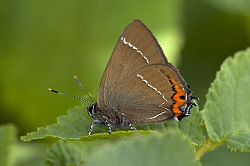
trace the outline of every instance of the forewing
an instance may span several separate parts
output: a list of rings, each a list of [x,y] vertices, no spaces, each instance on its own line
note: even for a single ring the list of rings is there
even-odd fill
[[[113,90],[114,86],[119,82],[137,70],[147,65],[152,64],[167,64],[167,60],[162,51],[162,50],[157,41],[151,32],[143,23],[138,20],[135,20],[127,26],[119,38],[111,57],[105,70],[103,74],[98,93],[98,104],[101,108],[105,106],[108,98],[109,98],[110,94]]]

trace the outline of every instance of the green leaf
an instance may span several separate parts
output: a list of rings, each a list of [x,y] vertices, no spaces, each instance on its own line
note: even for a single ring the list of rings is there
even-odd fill
[[[44,127],[38,128],[37,131],[29,133],[25,136],[21,136],[21,141],[28,141],[46,138],[47,137],[59,138],[64,139],[70,139],[87,141],[94,140],[107,140],[112,139],[125,138],[138,135],[146,135],[158,131],[165,132],[169,129],[179,129],[179,122],[174,120],[170,120],[165,122],[147,125],[137,126],[137,130],[133,131],[133,130],[128,129],[117,131],[117,129],[113,129],[112,135],[108,134],[107,127],[101,128],[95,125],[93,135],[88,136],[89,127],[91,123],[90,119],[86,114],[82,113],[83,107],[76,107],[69,110],[68,115],[64,116],[58,117],[57,123]],[[198,116],[199,119],[199,114],[195,113],[193,117],[191,114],[192,120],[187,120],[182,126],[183,130],[185,125],[192,127],[193,123]],[[185,129],[187,134],[191,134],[194,135],[194,131],[201,127],[198,123],[199,126],[195,129],[190,130],[187,128]],[[203,136],[198,133],[200,137]],[[194,143],[198,143],[195,140]],[[183,119],[188,119],[188,117]],[[181,120],[184,121],[186,120]]]
[[[44,127],[38,128],[36,132],[32,132],[27,134],[26,136],[21,136],[21,140],[25,141],[29,141],[33,140],[40,139],[47,137],[64,138],[74,139],[88,134],[89,126],[91,122],[88,118],[84,116],[83,109],[82,107],[77,107],[70,109],[67,116],[62,116],[57,118],[57,124],[53,124],[46,127]]]
[[[204,134],[205,132],[204,120],[203,119],[199,110],[199,107],[195,107],[194,109],[193,107],[192,113],[189,117],[183,118],[180,122],[180,128],[182,131],[184,133],[190,137],[194,145],[198,148],[202,145],[206,138]]]
[[[53,144],[51,148],[48,149],[47,156],[45,161],[47,165],[55,166],[68,165],[74,165],[79,166],[84,164],[86,159],[86,158],[85,154],[88,148],[87,146],[83,146],[85,145],[81,142],[77,141],[67,141],[59,140],[59,141]]]
[[[178,166],[179,165],[191,165],[193,166],[201,164],[195,159],[193,146],[187,136],[173,130],[169,130],[166,134],[154,134],[134,139],[130,139],[120,142],[114,146],[110,145],[111,146],[105,148],[101,147],[96,150],[91,157],[90,161],[85,165],[90,166],[125,166],[150,166],[155,165],[159,166],[172,165]]]
[[[138,166],[143,165],[155,165],[159,166],[168,164],[169,165],[199,165],[199,162],[195,158],[194,152],[194,148],[191,142],[187,136],[173,130],[169,130],[168,132],[163,134],[155,133],[150,135],[137,137],[138,138],[128,139],[121,141],[112,142],[95,141],[86,142],[70,140],[60,140],[53,144],[51,148],[48,150],[48,154],[46,159],[46,163],[51,166],[62,165],[73,165],[77,166],[88,165],[100,165],[104,166],[121,165],[134,165]]]
[[[99,128],[101,127],[95,126],[94,129],[93,135],[89,136],[88,135],[89,129],[91,122],[90,118],[88,117],[87,113],[83,113],[83,108],[81,107],[76,107],[69,110],[68,115],[59,117],[56,124],[48,125],[50,126],[38,128],[36,132],[32,132],[27,134],[26,136],[21,136],[21,140],[24,141],[29,141],[33,140],[42,139],[48,137],[58,138],[65,139],[86,140],[86,141],[91,140],[97,140],[114,139],[128,137],[129,137],[133,135],[143,134],[141,135],[147,134],[152,132],[154,131],[145,131],[141,130],[131,131],[132,130],[124,131],[119,131],[115,132],[115,128],[110,136],[107,131],[107,127]],[[100,133],[100,132],[104,132],[105,133]],[[151,126],[151,128],[155,128],[153,127]]]
[[[112,132],[112,134],[104,133],[102,133],[91,135],[79,137],[78,140],[87,141],[107,140],[123,138],[128,138],[133,136],[142,135],[147,135],[153,133],[157,132],[156,131],[148,130],[147,131],[141,130],[132,130],[128,131],[120,131]]]
[[[15,141],[16,134],[16,130],[14,126],[12,124],[9,124],[5,125],[1,125],[0,128],[0,165],[3,166],[7,166],[11,165],[11,157],[10,159],[11,148],[13,145]]]
[[[248,98],[250,95],[250,90],[249,86],[250,78],[250,49],[243,51],[237,52],[234,58],[230,57],[222,64],[221,69],[217,74],[215,80],[212,84],[208,92],[207,97],[207,101],[204,108],[206,108],[202,112],[209,138],[214,142],[225,142],[229,150],[234,151],[250,151],[250,111],[249,113],[250,103]]]
[[[249,152],[250,146],[250,131],[246,131],[248,132],[241,132],[229,135],[228,136],[226,140],[225,139],[228,148],[229,150],[234,151]]]

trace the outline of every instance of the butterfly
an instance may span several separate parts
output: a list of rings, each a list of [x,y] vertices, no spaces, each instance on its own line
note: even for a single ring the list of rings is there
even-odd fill
[[[170,119],[177,119],[179,120],[185,116],[190,115],[191,111],[193,105],[197,105],[192,100],[198,98],[192,97],[190,88],[185,81],[177,69],[173,65],[169,63],[156,39],[148,28],[139,20],[135,20],[127,26],[119,38],[103,74],[98,91],[97,103],[92,103],[88,109],[88,114],[94,119],[90,128],[89,135],[93,131],[94,124],[103,125],[107,125],[109,129],[109,133],[111,133],[111,128],[124,128],[129,127],[134,130],[136,125],[144,124],[157,123]]]

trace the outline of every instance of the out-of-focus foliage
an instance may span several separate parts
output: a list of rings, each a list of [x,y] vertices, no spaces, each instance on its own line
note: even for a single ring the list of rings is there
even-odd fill
[[[11,165],[12,158],[11,157],[11,153],[12,147],[15,142],[15,138],[16,134],[15,127],[13,125],[7,124],[9,125],[1,125],[0,128],[0,161],[0,165],[8,166]]]
[[[125,141],[120,143],[116,146],[111,147],[108,149],[100,149],[92,156],[90,160],[86,165],[91,166],[101,166],[106,165],[106,166],[110,165],[114,166],[119,165],[124,166],[128,165],[135,166],[150,166],[154,165],[161,166],[165,166],[167,162],[170,165],[174,165],[178,166],[185,165],[199,166],[200,165],[199,161],[195,159],[193,147],[189,139],[184,135],[182,136],[180,133],[169,130],[169,132],[163,135],[153,134],[147,137],[138,139],[133,139]]]
[[[213,0],[207,0],[207,2],[212,4],[213,5],[215,6],[213,7],[219,8],[226,11],[230,13],[234,13],[243,14],[243,15],[246,14],[246,15],[250,13],[250,1],[246,0],[219,0],[221,1]]]
[[[42,166],[44,161],[45,149],[45,147],[36,143],[30,143],[30,144],[19,142],[21,141],[16,141],[16,137],[17,131],[16,127],[12,124],[6,124],[4,125],[0,125],[0,165],[3,166],[20,166],[18,165],[32,166],[36,165],[37,166]]]

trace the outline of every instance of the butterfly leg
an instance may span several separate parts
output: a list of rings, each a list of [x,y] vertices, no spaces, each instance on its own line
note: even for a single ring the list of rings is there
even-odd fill
[[[91,135],[92,132],[95,124],[100,124],[100,120],[93,120],[90,126],[90,130],[88,134],[89,135]]]
[[[125,122],[127,122],[129,127],[133,130],[137,130],[136,129],[129,121],[127,117],[123,112],[121,116],[122,120],[121,125],[123,128],[125,126]]]
[[[110,135],[111,133],[111,125],[107,118],[104,116],[103,115],[103,120],[105,124],[107,124],[109,132]]]

